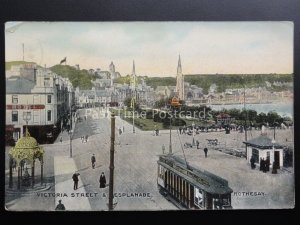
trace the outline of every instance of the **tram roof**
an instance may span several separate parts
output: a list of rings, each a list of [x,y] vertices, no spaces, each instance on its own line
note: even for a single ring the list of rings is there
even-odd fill
[[[176,156],[172,155],[161,155],[160,158],[160,163],[163,163],[167,167],[169,167],[169,169],[174,170],[187,180],[194,185],[207,192],[211,194],[228,194],[233,192],[233,191],[228,185],[228,181],[216,175],[205,170],[202,170],[189,165],[182,159]],[[162,162],[161,158],[165,160]]]

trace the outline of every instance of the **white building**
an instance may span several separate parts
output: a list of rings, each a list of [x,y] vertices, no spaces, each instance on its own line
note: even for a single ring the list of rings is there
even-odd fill
[[[251,157],[253,157],[257,165],[261,165],[260,164],[261,159],[265,159],[263,160],[269,159],[270,163],[270,167],[272,167],[273,163],[274,162],[277,168],[279,168],[283,166],[283,146],[271,140],[271,138],[270,138],[265,135],[262,135],[258,137],[253,139],[246,142],[244,142],[247,146],[247,159],[250,164]]]
[[[6,129],[7,127],[6,135],[8,139],[12,138],[17,140],[24,135],[25,127],[27,125],[32,136],[37,139],[39,143],[50,141],[60,132],[63,123],[67,116],[71,111],[71,109],[74,104],[74,94],[71,82],[66,78],[62,78],[48,69],[42,68],[38,68],[26,77],[22,76],[22,73],[17,76],[11,76],[6,79]]]

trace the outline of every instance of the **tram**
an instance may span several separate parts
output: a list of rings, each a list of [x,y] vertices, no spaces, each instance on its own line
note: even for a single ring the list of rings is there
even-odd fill
[[[160,154],[158,162],[158,170],[157,183],[160,193],[180,209],[200,210],[203,209],[232,209],[231,202],[231,194],[233,191],[228,185],[228,181],[217,176],[207,171],[197,169],[189,165],[183,160],[171,154],[161,155]]]

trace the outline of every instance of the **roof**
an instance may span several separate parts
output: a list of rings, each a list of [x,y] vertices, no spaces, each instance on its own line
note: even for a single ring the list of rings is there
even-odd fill
[[[34,88],[35,84],[35,83],[27,79],[20,77],[19,78],[13,79],[6,79],[6,93],[9,94],[27,94],[32,92],[30,91]]]
[[[272,139],[268,137],[265,135],[260,135],[260,136],[250,140],[246,142],[242,142],[250,146],[261,148],[269,149],[273,147],[273,145],[274,145],[275,148],[281,148],[283,147],[279,144],[275,142],[274,144],[272,142]]]
[[[159,160],[158,163],[162,164],[169,169],[172,170],[190,182],[194,185],[207,192],[213,194],[228,194],[233,192],[233,191],[228,185],[228,181],[220,177],[205,170],[201,170],[197,168],[193,167],[188,164],[186,164],[184,160],[180,158],[173,155],[161,155]]]
[[[43,158],[44,153],[44,149],[41,147],[40,147],[35,138],[31,137],[29,133],[27,127],[26,129],[25,136],[19,139],[14,147],[9,150],[9,155],[11,156],[19,162],[24,159],[28,159],[28,160],[32,161],[37,158],[41,159],[42,156]]]

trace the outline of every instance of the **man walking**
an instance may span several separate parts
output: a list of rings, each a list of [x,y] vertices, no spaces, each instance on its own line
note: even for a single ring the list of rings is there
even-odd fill
[[[197,139],[196,142],[197,149],[199,149],[199,141]]]
[[[72,178],[74,182],[74,190],[77,190],[78,188],[78,180],[79,182],[78,176],[81,174],[77,173],[74,173],[72,177]]]
[[[207,147],[204,148],[205,158],[207,158],[207,155],[208,151]]]
[[[94,169],[95,168],[95,164],[96,160],[94,153],[91,158],[92,168]]]

